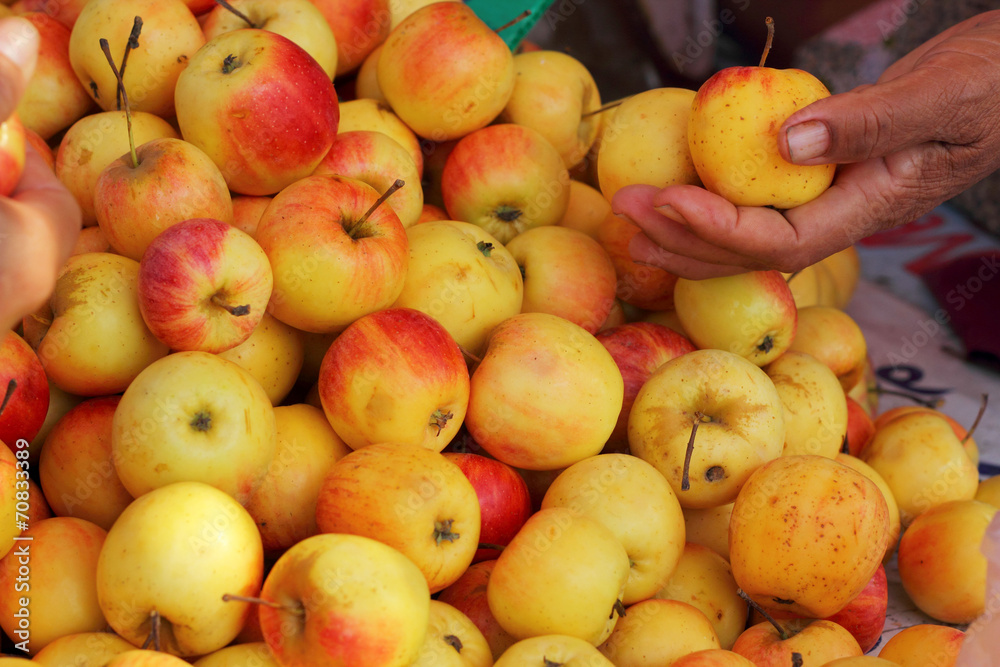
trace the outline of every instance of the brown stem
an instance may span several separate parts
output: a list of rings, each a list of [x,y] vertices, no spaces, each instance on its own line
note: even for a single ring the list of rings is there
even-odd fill
[[[438,408],[431,416],[430,425],[436,427],[437,431],[436,435],[439,436],[442,430],[446,427],[448,423],[454,416],[452,411],[444,412]]]
[[[361,218],[346,227],[347,233],[352,236],[356,229],[365,223],[374,212],[395,192],[406,184],[402,179],[397,179],[372,205]]]
[[[300,615],[304,615],[304,609],[300,606],[291,606],[270,601],[257,597],[253,597],[227,593],[221,597],[224,602],[232,601],[245,602],[260,605],[279,610],[286,611]]]
[[[0,403],[0,416],[3,413],[8,404],[8,403],[17,387],[17,382],[15,378],[11,378],[8,382],[7,387],[2,403]]]
[[[690,468],[690,464],[693,454],[694,444],[695,438],[699,425],[705,420],[706,416],[701,411],[696,411],[695,415],[695,419],[693,423],[686,450],[684,464],[682,473],[681,490],[686,491],[690,489],[690,481],[689,476]]]
[[[485,543],[479,542],[477,548],[478,549],[488,549],[492,550],[503,551],[506,547],[502,545],[491,543]]]
[[[215,0],[216,3],[229,11],[247,23],[250,28],[256,29],[260,28],[250,20],[246,15],[235,8],[228,2],[225,0]]]
[[[605,104],[598,108],[581,115],[581,118],[586,118],[606,111],[617,107],[624,103],[629,98],[624,98]]]
[[[219,294],[215,294],[211,298],[212,303],[228,311],[232,315],[238,317],[244,316],[250,313],[251,307],[249,304],[234,306],[228,304],[221,298]]]
[[[786,279],[786,284],[788,283],[797,276],[801,273],[801,270],[791,273]]]
[[[150,613],[151,625],[151,629],[149,634],[141,647],[143,649],[150,649],[157,651],[161,651],[160,636],[160,625],[161,617],[157,609],[153,609]]]
[[[518,16],[499,27],[494,30],[494,32],[499,33],[526,19],[527,17],[531,15],[531,11],[526,9],[520,14]]]
[[[917,404],[932,409],[936,409],[941,407],[944,401],[941,399],[924,399],[904,392],[883,388],[880,386],[876,385],[873,390],[877,395],[888,395],[900,397],[908,399]]]
[[[132,50],[139,47],[138,39],[140,35],[143,22],[140,16],[135,16],[133,26],[124,51],[122,61],[119,70],[120,79],[123,81],[125,71],[129,55]],[[120,87],[116,92],[116,105],[118,110],[121,110],[122,100],[122,92],[124,88],[123,82]]]
[[[754,601],[739,587],[736,593],[755,610],[763,616],[778,632],[779,636],[782,640],[786,640],[789,636],[787,630],[778,623],[770,614]]]
[[[121,95],[124,104],[127,127],[127,131],[133,168],[137,168],[139,164],[135,148],[131,117],[130,106],[128,100],[121,73],[115,65],[113,58],[110,52],[109,44],[107,39],[101,38],[99,41],[100,46],[116,78],[117,82],[118,91]]]
[[[613,606],[612,616],[614,612],[618,613],[619,617],[624,618],[626,615],[626,609],[621,599],[616,599],[616,600]]]
[[[975,419],[972,425],[968,430],[962,441],[963,446],[972,436],[977,427],[978,427],[987,407],[988,401],[988,394],[985,393],[981,395],[981,402],[979,410]],[[2,412],[2,407],[0,407],[0,412]]]
[[[771,48],[774,34],[774,23],[773,18],[768,16],[765,20],[765,23],[767,27],[767,37],[764,49],[759,63],[759,67],[764,67],[765,62]]]

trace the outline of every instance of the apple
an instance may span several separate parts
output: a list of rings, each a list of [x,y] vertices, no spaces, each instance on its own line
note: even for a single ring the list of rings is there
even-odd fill
[[[758,367],[740,355],[722,350],[706,349],[684,354],[660,366],[641,388],[633,403],[628,422],[628,439],[631,452],[655,466],[671,485],[682,507],[707,508],[732,502],[755,469],[781,455],[785,434],[780,398],[770,378]]]
[[[197,667],[280,667],[266,643],[260,640],[259,642],[243,643],[227,646],[198,659],[194,664]]]
[[[860,647],[849,631],[831,621],[809,619],[785,620],[780,623],[781,631],[767,621],[751,626],[740,635],[733,647],[733,651],[749,659],[758,667],[782,667],[799,664],[803,667],[823,666],[836,659],[863,655]]]
[[[861,459],[875,470],[886,482],[899,507],[902,527],[906,527],[921,513],[935,506],[954,500],[968,500],[974,497],[978,484],[978,472],[948,423],[935,414],[916,411],[902,415],[878,428],[861,454]]]
[[[90,109],[92,101],[89,95],[74,73],[69,57],[70,30],[53,16],[39,11],[24,13],[24,18],[33,24],[40,36],[38,59],[34,72],[17,106],[18,116],[23,119],[25,128],[36,132],[46,141],[79,119]]]
[[[917,412],[934,415],[945,420],[961,443],[964,449],[974,465],[979,466],[979,455],[978,446],[975,440],[962,424],[940,410],[921,405],[900,405],[880,413],[874,417],[873,426],[876,430],[898,417],[907,414]]]
[[[853,398],[845,395],[847,408],[847,429],[843,446],[843,450],[852,456],[858,457],[874,434],[875,426],[871,417],[862,405]]]
[[[313,173],[337,175],[364,181],[380,193],[387,191],[398,178],[412,187],[404,187],[392,194],[386,202],[397,214],[404,228],[410,227],[417,222],[423,208],[423,194],[420,184],[420,174],[409,152],[395,140],[382,132],[357,130],[349,132],[340,132],[335,139],[331,148]]]
[[[103,667],[179,667],[190,664],[172,655],[155,650],[135,649],[115,656],[105,663]]]
[[[348,533],[377,539],[400,551],[416,564],[426,578],[430,592],[436,592],[453,583],[470,564],[478,546],[481,520],[476,492],[461,470],[438,453],[414,444],[380,443],[356,450],[334,463],[322,484],[317,501],[316,518],[320,531],[326,533]]]
[[[597,239],[608,253],[615,267],[618,280],[616,290],[616,297],[623,302],[638,308],[650,310],[674,309],[673,293],[678,277],[660,268],[634,262],[628,249],[631,239],[642,230],[621,216],[609,213],[597,228]]]
[[[500,122],[517,124],[538,130],[561,155],[566,168],[570,169],[582,161],[596,139],[599,125],[594,114],[601,106],[600,94],[591,74],[584,64],[572,56],[558,51],[537,50],[514,55],[515,84],[512,93],[499,117]]]
[[[523,300],[523,280],[518,265],[508,250],[494,237],[477,225],[459,221],[438,221],[417,225],[406,230],[409,252],[407,273],[402,290],[392,307],[415,308],[439,321],[464,351],[476,358],[483,354],[489,333],[503,321],[520,312]]]
[[[988,526],[998,510],[991,505],[974,500],[959,500],[938,505],[919,514],[904,532],[899,544],[898,559],[899,575],[906,593],[919,609],[934,619],[945,623],[968,624],[984,612],[986,604],[987,559],[980,549]]]
[[[780,272],[773,271],[755,271],[729,276],[699,280],[679,279],[674,289],[675,308],[682,325],[693,343],[700,348],[714,348],[726,350],[744,357],[761,367],[776,359],[789,349],[797,335],[798,313],[790,289]]]
[[[351,451],[335,433],[320,410],[308,405],[297,404],[277,407],[274,410],[277,438],[276,450],[264,476],[245,505],[260,530],[263,546],[266,553],[280,553],[306,538],[319,533],[316,521],[316,504],[323,479],[334,463]]]
[[[873,468],[862,460],[850,455],[841,452],[836,455],[835,460],[859,472],[876,484],[886,501],[889,514],[889,539],[885,554],[883,558],[883,563],[887,563],[895,552],[901,532],[901,520],[899,507],[891,490],[883,477]]]
[[[834,284],[834,306],[845,309],[850,302],[859,281],[861,272],[860,260],[856,246],[852,246],[828,256],[819,262],[820,266],[826,268]]]
[[[378,83],[377,73],[378,63],[381,56],[382,46],[380,44],[366,56],[357,71],[355,79],[355,90],[357,98],[373,100],[388,107],[388,103]]]
[[[605,642],[599,646],[599,650],[618,667],[637,667],[655,664],[671,665],[677,659],[691,652],[720,648],[719,641],[710,620],[697,608],[687,603],[674,600],[658,599],[647,599],[626,608],[626,612],[616,625],[614,630]]]
[[[494,660],[498,659],[516,640],[498,623],[489,608],[487,594],[488,582],[497,561],[492,559],[473,563],[454,583],[444,589],[438,594],[437,599],[454,607],[463,613],[473,622],[483,635],[490,647]]]
[[[505,320],[492,331],[486,351],[472,374],[469,405],[465,424],[472,437],[492,456],[515,467],[542,470],[565,467],[600,452],[612,432],[622,405],[624,388],[621,374],[609,352],[589,332],[567,320],[547,313],[522,313]],[[565,394],[566,387],[576,388],[570,401]]]
[[[149,366],[129,385],[116,409],[112,425],[112,453],[116,469],[123,485],[135,497],[174,482],[199,481],[216,487],[245,504],[263,478],[276,450],[276,432],[274,412],[265,392],[249,374],[237,365],[209,353],[194,351],[174,353]]]
[[[416,565],[398,551],[374,539],[351,534],[323,534],[301,540],[279,558],[265,580],[260,596],[269,603],[259,607],[260,620],[265,639],[278,663],[284,667],[305,667],[337,664],[376,667],[406,667],[416,658],[428,631],[430,598],[426,580]]]
[[[928,657],[932,657],[937,666],[948,667],[955,665],[967,634],[961,629],[937,624],[921,623],[901,630],[888,640],[878,653],[878,657],[901,667],[924,667],[927,663]]]
[[[707,508],[682,508],[685,519],[686,537],[687,541],[707,547],[729,561],[729,544],[728,540],[730,520],[734,503],[728,503],[723,505]]]
[[[690,90],[672,87],[661,87],[639,93],[628,98],[612,111],[604,113],[605,118],[598,151],[597,172],[600,189],[610,203],[618,191],[627,185],[642,184],[659,188],[675,184],[698,184],[699,181],[688,145],[689,119],[695,94]]]
[[[721,649],[708,649],[687,654],[671,663],[672,667],[754,667],[754,663],[734,652],[719,648]]]
[[[520,233],[538,226],[554,225],[562,219],[568,205],[569,195],[569,175],[558,151],[537,131],[526,126],[504,123],[480,129],[464,135],[448,156],[442,175],[441,189],[445,207],[453,219],[471,222],[482,227],[501,242],[506,243]],[[462,6],[449,4],[440,6]]]
[[[398,0],[310,0],[324,16],[335,37],[337,49],[337,65],[335,75],[339,77],[353,72],[367,57],[384,42],[389,33],[391,25],[391,6],[398,4]]]
[[[130,150],[127,129],[126,113],[122,111],[107,111],[84,116],[70,126],[63,136],[56,155],[55,172],[59,179],[75,197],[81,208],[84,226],[94,225],[97,221],[94,203],[94,195],[98,178],[107,166]],[[131,115],[132,130],[135,144],[140,145],[157,138],[167,137],[178,138],[178,133],[168,122],[153,114],[133,111]]]
[[[784,610],[810,618],[823,618],[838,612],[864,589],[881,563],[889,538],[889,521],[886,501],[875,483],[854,469],[825,457],[814,455],[781,456],[761,466],[750,477],[736,499],[730,522],[730,561],[737,584],[758,605],[767,610]]]
[[[492,667],[494,661],[490,647],[483,635],[467,616],[449,604],[432,599],[430,603],[430,621],[426,638],[417,659],[410,663],[410,667]]]
[[[670,485],[653,466],[639,458],[625,454],[604,454],[585,459],[568,467],[550,485],[541,503],[542,510],[552,507],[566,507],[576,516],[583,516],[597,520],[610,530],[624,547],[629,558],[630,570],[621,603],[628,605],[647,599],[657,592],[671,576],[680,561],[684,548],[684,521],[680,506]]]
[[[599,667],[612,667],[613,663],[608,660],[591,644],[576,637],[559,634],[550,634],[524,639],[514,644],[499,657],[495,663],[495,667],[548,667],[552,665]]]
[[[237,195],[232,197],[233,213],[232,219],[233,225],[251,236],[256,238],[256,230],[263,212],[270,203],[273,197],[265,196]]]
[[[115,65],[121,70],[128,99],[133,110],[146,112],[167,118],[173,115],[175,107],[174,89],[179,77],[205,42],[205,37],[195,17],[181,0],[135,0],[126,7],[115,0],[91,0],[85,4],[72,27],[69,43],[69,59],[77,78],[97,104],[105,111],[119,110],[118,81],[99,43],[99,39],[107,39],[111,54],[118,59],[124,53],[134,31],[134,16],[142,19],[139,48],[130,48],[126,68],[118,60]]]
[[[11,6],[19,13],[36,12],[41,12],[50,16],[68,28],[72,28],[83,7],[90,0],[17,0]],[[6,1],[2,4],[12,4]]]
[[[173,350],[198,350],[214,353],[222,352],[246,341],[262,319],[272,291],[273,277],[267,254],[253,238],[227,223],[209,218],[194,218],[173,225],[152,240],[142,257],[138,278],[138,301],[143,318],[152,333]]]
[[[614,430],[605,448],[612,446],[620,451],[627,451],[628,445],[627,429],[629,416],[636,397],[642,386],[657,369],[666,362],[695,349],[694,345],[685,337],[661,325],[644,322],[632,322],[602,330],[595,335],[612,355],[624,380],[624,393],[623,404]]]
[[[168,348],[151,333],[142,318],[138,302],[139,262],[112,253],[89,253],[69,258],[57,278],[54,292],[47,304],[24,320],[25,339],[35,350],[49,379],[64,391],[81,396],[100,396],[122,392],[145,367],[167,354]]]
[[[797,326],[794,339],[788,349],[807,353],[824,363],[836,374],[844,390],[848,391],[863,377],[867,358],[867,347],[863,333],[851,316],[839,309],[827,306],[813,306],[798,309]]]
[[[375,99],[357,99],[340,103],[340,114],[339,133],[363,130],[380,131],[395,140],[407,150],[413,158],[419,173],[424,174],[424,155],[420,141],[415,134],[393,111],[390,106]]]
[[[582,231],[593,238],[597,239],[599,226],[607,215],[611,214],[611,205],[603,196],[601,192],[589,185],[577,180],[571,180],[569,186],[570,193],[566,211],[558,225]]]
[[[518,639],[553,634],[571,635],[597,646],[608,638],[622,614],[622,597],[630,571],[627,552],[612,532],[601,523],[564,507],[551,507],[534,513],[500,555],[487,584],[487,598],[490,609],[502,627]]]
[[[18,439],[33,440],[43,426],[49,405],[49,386],[43,365],[32,348],[15,331],[7,331],[0,342],[0,406],[0,440],[13,449]]]
[[[32,663],[44,667],[63,667],[67,665],[104,665],[114,657],[127,651],[134,651],[136,647],[113,633],[103,631],[75,633],[55,639],[34,655]]]
[[[95,632],[103,629],[106,623],[99,604],[95,580],[98,559],[107,533],[92,522],[70,517],[56,517],[31,524],[20,536],[26,540],[18,543],[0,562],[0,625],[8,637],[35,653],[57,638],[80,632]]]
[[[118,395],[85,400],[67,412],[54,426],[46,439],[38,464],[38,474],[44,494],[56,515],[76,517],[87,520],[107,530],[133,499],[119,479],[112,457],[112,421],[120,399]]]
[[[814,454],[834,458],[842,449],[847,430],[847,407],[845,394],[836,376],[826,365],[806,353],[787,351],[763,367],[774,384],[781,398],[786,429],[783,455]]]
[[[421,214],[417,221],[418,225],[420,223],[444,220],[448,220],[449,216],[445,210],[437,206],[425,203],[422,208]]]
[[[303,49],[290,40],[273,32],[248,28],[220,34],[191,56],[189,65],[178,78],[175,94],[177,122],[183,137],[204,151],[219,167],[230,189],[240,194],[271,195],[311,173],[329,149],[338,130],[339,110],[337,96],[332,83],[318,63]]]
[[[692,606],[702,612],[711,625],[721,648],[730,649],[746,627],[748,612],[747,603],[738,595],[738,589],[729,564],[723,557],[709,548],[692,542],[687,542],[675,568],[653,597],[657,599],[677,601]]]
[[[204,655],[227,645],[238,633],[251,609],[249,603],[223,600],[223,594],[257,595],[263,576],[263,554],[259,534],[251,516],[232,496],[200,482],[177,482],[152,490],[133,501],[109,530],[97,564],[97,596],[104,617],[117,634],[137,646],[145,641],[157,622],[159,641],[163,651],[182,656]]]
[[[727,67],[717,72],[700,86],[691,105],[688,134],[691,157],[700,178],[706,189],[722,196],[737,206],[771,206],[781,209],[792,208],[812,200],[830,186],[835,170],[835,164],[803,166],[790,163],[779,153],[779,130],[785,120],[799,109],[830,94],[826,87],[814,75],[799,69],[777,69],[764,66],[774,25],[769,20],[769,37],[759,67]]]
[[[274,274],[274,289],[269,311],[280,320],[298,329],[319,333],[339,331],[363,315],[389,307],[399,297],[407,271],[407,245],[406,232],[394,211],[389,206],[379,206],[379,194],[371,186],[354,179],[328,175],[314,175],[302,179],[280,192],[265,211],[259,223],[256,237],[268,258]]]
[[[389,4],[390,20],[390,29],[393,30],[411,14],[420,9],[439,0],[395,0]],[[442,1],[457,2],[461,0],[444,0]]]
[[[50,170],[54,173],[55,169],[55,154],[53,150],[43,138],[37,132],[25,127],[25,138],[26,146],[30,145],[39,155]]]
[[[267,30],[284,36],[306,51],[322,68],[329,79],[333,79],[338,67],[338,46],[333,31],[320,10],[309,0],[286,0],[276,3],[265,0],[230,0],[227,7],[217,4],[202,21],[202,29],[207,41],[223,33],[247,28]]]
[[[84,397],[73,395],[62,390],[49,379],[49,407],[41,428],[36,436],[29,443],[29,460],[31,464],[37,465],[40,451],[49,433],[59,419],[71,409],[84,400]]]
[[[18,503],[30,503],[30,493],[25,494],[25,482],[30,482],[25,468],[30,469],[30,462],[25,463],[22,459],[17,459],[12,449],[8,446],[0,447],[0,559],[11,551],[22,532],[22,527],[17,521],[26,521],[26,512],[20,511],[26,508]],[[16,441],[13,447],[18,448]]]
[[[304,361],[304,345],[302,333],[278,320],[266,312],[260,322],[244,342],[217,354],[221,357],[240,366],[258,381],[267,394],[271,404],[277,406],[286,398],[293,388],[300,374]]]
[[[5,197],[11,195],[18,183],[24,170],[26,156],[25,149],[26,142],[25,129],[16,112],[0,124],[0,196]]]
[[[113,252],[111,247],[104,233],[99,226],[90,226],[82,229],[71,252],[71,256],[82,254],[89,252]]]
[[[378,81],[384,95],[395,112],[418,135],[437,141],[458,138],[485,127],[501,113],[513,91],[515,75],[511,51],[502,38],[479,18],[472,9],[459,2],[430,4],[415,11],[394,28],[384,43],[378,66]]]
[[[161,232],[178,223],[193,218],[211,218],[230,223],[234,218],[232,200],[223,176],[216,165],[204,152],[188,142],[170,136],[144,143],[135,149],[135,160],[127,153],[112,162],[100,173],[94,186],[93,201],[94,211],[98,224],[115,252],[139,261],[150,244]]]
[[[1000,475],[993,476],[980,481],[974,498],[975,500],[989,504],[1000,509]]]

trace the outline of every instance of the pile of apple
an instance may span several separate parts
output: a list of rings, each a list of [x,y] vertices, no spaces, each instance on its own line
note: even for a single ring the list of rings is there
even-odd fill
[[[19,0],[13,4],[43,35],[39,66],[15,117],[1,131],[22,166],[24,140],[45,156],[81,205],[86,226],[48,301],[0,345],[0,622],[8,652],[47,666],[423,665],[833,666],[953,664],[967,625],[984,612],[986,565],[978,547],[1000,500],[1000,481],[979,482],[972,433],[930,406],[878,413],[863,332],[845,312],[860,273],[853,248],[789,276],[769,270],[694,282],[631,260],[628,247],[640,228],[610,210],[613,195],[625,185],[701,184],[737,203],[789,207],[823,192],[833,178],[833,166],[796,168],[777,157],[774,130],[793,110],[827,93],[809,74],[756,67],[723,69],[698,91],[656,88],[604,108],[590,73],[569,55],[532,49],[516,54],[461,2],[362,0]],[[886,621],[886,563],[894,558],[911,601],[934,620],[898,634],[871,658]],[[759,90],[778,81],[789,92],[765,110]]]

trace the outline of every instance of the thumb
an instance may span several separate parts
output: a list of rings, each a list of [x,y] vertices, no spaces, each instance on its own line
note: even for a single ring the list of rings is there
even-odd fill
[[[30,21],[19,17],[0,19],[0,122],[7,119],[15,110],[34,72],[37,59],[40,39],[38,31]]]
[[[887,82],[867,86],[819,100],[796,112],[787,119],[779,132],[779,149],[784,159],[795,164],[808,165],[858,162],[884,155],[934,139],[943,139],[942,119],[952,117],[953,113],[943,108],[950,96],[940,94],[953,84],[942,80],[939,72],[924,70],[916,70]]]

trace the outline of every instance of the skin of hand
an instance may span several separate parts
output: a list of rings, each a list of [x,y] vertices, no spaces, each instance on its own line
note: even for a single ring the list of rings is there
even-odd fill
[[[51,296],[59,269],[70,255],[81,226],[81,215],[79,207],[73,196],[60,182],[38,153],[28,146],[24,172],[11,197],[0,197],[0,326],[4,332],[16,325],[22,317],[40,307]],[[40,37],[31,23],[21,18],[0,19],[0,119],[5,120],[14,112],[35,68]]]
[[[1000,168],[1000,11],[990,11],[955,25],[892,64],[874,84],[820,100],[792,114],[779,129],[779,151],[784,159],[802,165],[839,163],[832,187],[808,203],[783,211],[760,207],[738,207],[698,186],[679,185],[662,188],[640,185],[625,187],[614,196],[613,209],[642,228],[629,245],[634,261],[659,267],[686,278],[699,279],[767,269],[795,272],[881,230],[910,222]]]

